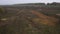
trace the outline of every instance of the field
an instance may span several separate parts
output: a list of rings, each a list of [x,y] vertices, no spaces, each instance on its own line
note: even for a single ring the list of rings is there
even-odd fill
[[[20,4],[14,5],[9,6],[11,5],[7,6],[9,5],[4,6],[0,6],[0,34],[60,34],[60,6],[58,5],[44,5],[46,4],[39,5],[38,3],[36,4],[24,4],[18,5]]]

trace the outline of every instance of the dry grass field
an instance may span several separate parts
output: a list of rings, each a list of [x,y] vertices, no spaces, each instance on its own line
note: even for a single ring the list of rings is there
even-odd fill
[[[43,6],[45,7],[41,6],[43,7],[37,6],[19,6],[21,7],[17,6],[13,6],[9,7],[7,6],[3,6],[5,7],[1,7],[0,10],[0,34],[60,34],[60,16],[56,15],[60,13],[60,11],[59,7],[56,7],[48,6],[47,7]]]

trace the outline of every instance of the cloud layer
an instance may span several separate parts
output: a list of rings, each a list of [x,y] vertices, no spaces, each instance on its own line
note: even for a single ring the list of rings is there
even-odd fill
[[[22,3],[31,3],[42,2],[47,3],[56,2],[60,2],[60,0],[0,0],[0,5],[11,4]]]

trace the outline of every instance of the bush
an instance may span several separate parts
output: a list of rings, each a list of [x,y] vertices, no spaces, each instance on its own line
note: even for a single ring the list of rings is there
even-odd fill
[[[0,14],[2,15],[4,12],[3,8],[0,7]]]

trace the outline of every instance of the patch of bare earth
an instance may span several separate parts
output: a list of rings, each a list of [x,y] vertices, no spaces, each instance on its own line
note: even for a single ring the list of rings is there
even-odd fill
[[[32,13],[33,14],[39,17],[37,18],[33,18],[32,21],[39,23],[50,26],[55,26],[58,21],[58,19],[54,17],[48,16],[45,15],[39,12],[35,11],[31,11]]]

